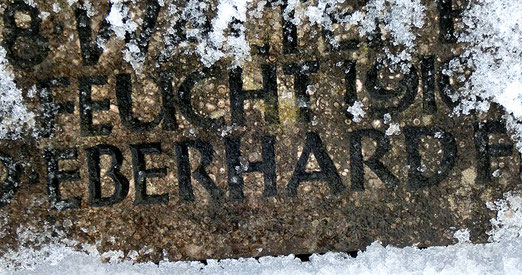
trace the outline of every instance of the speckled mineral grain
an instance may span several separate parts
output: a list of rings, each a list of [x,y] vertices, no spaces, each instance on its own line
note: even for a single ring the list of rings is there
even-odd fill
[[[379,1],[302,1],[190,1],[144,0],[122,1],[0,0],[0,51],[29,110],[34,113],[32,129],[19,138],[0,141],[0,159],[2,164],[0,190],[0,255],[23,245],[36,247],[60,237],[79,249],[85,244],[95,245],[100,252],[121,251],[126,259],[145,261],[218,258],[358,250],[379,239],[383,244],[426,246],[452,244],[455,230],[468,227],[473,242],[485,242],[493,213],[485,205],[511,190],[520,190],[520,158],[501,119],[502,111],[494,105],[489,112],[457,116],[452,110],[458,103],[453,94],[463,80],[447,75],[451,60],[467,46],[455,42],[459,18],[459,1],[405,1],[413,4],[379,6]]]

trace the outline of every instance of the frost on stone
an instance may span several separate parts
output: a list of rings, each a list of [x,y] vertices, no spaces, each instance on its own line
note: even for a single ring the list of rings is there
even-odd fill
[[[470,241],[470,233],[468,229],[460,229],[455,232],[453,236],[457,241],[459,243],[469,243]]]
[[[370,1],[367,5],[367,12],[365,16],[355,15],[362,21],[355,21],[360,23],[359,31],[360,35],[368,35],[371,33],[377,32],[379,27],[375,22],[382,22],[383,33],[389,33],[391,37],[391,44],[394,46],[401,46],[405,49],[396,53],[392,52],[389,48],[384,48],[386,56],[383,60],[386,65],[401,65],[401,72],[409,72],[409,65],[406,63],[411,63],[413,53],[415,53],[414,42],[416,39],[414,28],[419,29],[424,25],[425,9],[424,5],[418,0],[398,0],[392,1],[376,0]]]
[[[368,2],[363,11],[356,11],[347,22],[358,23],[360,27],[358,29],[360,35],[368,35],[377,31],[379,27],[378,23],[383,22],[382,26],[386,32],[391,33],[392,44],[396,46],[401,45],[411,48],[414,46],[414,40],[417,38],[412,28],[421,28],[424,24],[424,16],[425,6],[418,0],[373,0]]]
[[[61,8],[59,3],[53,3],[52,7],[52,11],[55,13],[57,13],[61,11]]]
[[[390,123],[390,124],[388,128],[385,133],[387,136],[398,135],[400,134],[400,127],[398,123]]]
[[[138,27],[137,23],[133,21],[130,17],[129,6],[124,4],[123,0],[111,0],[111,8],[109,13],[106,19],[110,24],[112,30],[118,39],[123,40],[127,32],[135,32]]]
[[[456,113],[468,114],[473,110],[484,112],[489,110],[490,102],[498,103],[503,107],[507,114],[504,118],[508,127],[513,133],[519,150],[522,150],[522,30],[521,26],[522,18],[522,2],[507,0],[480,0],[468,6],[462,14],[462,31],[458,38],[458,42],[466,44],[466,50],[458,57],[451,61],[449,70],[452,75],[465,84],[456,92],[460,103],[455,109]],[[465,75],[466,70],[470,71],[470,75]]]
[[[110,0],[111,8],[105,20],[109,23],[112,32],[118,40],[126,40],[125,48],[123,50],[123,59],[132,66],[136,73],[140,74],[143,69],[143,65],[145,61],[146,54],[141,49],[142,43],[148,43],[145,41],[140,41],[137,35],[138,29],[144,19],[133,20],[131,9],[132,5],[126,1],[120,0]],[[95,14],[89,12],[90,8],[90,3],[87,1],[83,3],[83,7],[86,11],[89,18]],[[98,38],[97,43],[100,48],[105,48],[107,41],[102,38]],[[149,31],[141,29],[142,32]]]
[[[189,55],[189,52],[187,48],[189,45],[188,41],[202,40],[206,32],[205,30],[208,20],[205,14],[209,9],[209,3],[204,2],[200,2],[196,0],[190,0],[186,2],[185,6],[179,6],[172,3],[168,5],[165,12],[170,19],[170,24],[167,29],[163,34],[164,49],[161,51],[159,59],[163,62],[167,61],[179,51],[183,52],[185,50]],[[185,30],[185,34],[181,31],[184,26]]]
[[[124,251],[109,251],[102,254],[101,257],[108,260],[109,263],[115,263],[119,262],[123,259],[125,255],[123,252]]]
[[[111,8],[106,19],[110,24],[111,28],[117,39],[123,40],[129,37],[133,38],[126,42],[126,46],[123,51],[124,55],[124,60],[128,62],[138,74],[141,73],[145,59],[145,54],[140,50],[139,43],[135,35],[136,32],[139,26],[138,22],[134,21],[131,17],[130,6],[122,0],[111,0]],[[106,41],[98,41],[98,43],[103,48]]]
[[[90,1],[88,0],[84,0],[82,3],[82,8],[86,11],[87,15],[87,16],[91,17],[96,15],[96,11],[93,7]],[[53,7],[54,9],[54,6]]]
[[[215,3],[190,0],[182,4],[169,4],[166,11],[172,22],[163,36],[165,47],[159,60],[166,59],[181,48],[185,48],[181,52],[198,55],[202,64],[208,67],[220,60],[226,58],[231,58],[233,66],[241,65],[245,60],[249,60],[251,47],[246,38],[244,22],[262,16],[268,1],[234,0],[220,0]],[[411,63],[413,55],[416,51],[414,43],[418,35],[416,31],[424,26],[425,6],[418,0],[371,0],[361,9],[350,14],[346,14],[338,11],[339,5],[345,4],[346,0],[320,0],[316,2],[305,3],[295,0],[287,0],[282,13],[283,18],[297,26],[308,20],[311,25],[318,25],[322,28],[330,31],[334,31],[334,22],[346,30],[354,27],[359,31],[359,35],[369,39],[390,40],[379,58],[384,64],[400,65],[403,71],[407,72],[409,68],[406,63]],[[332,46],[337,47],[339,42],[334,39],[329,39]],[[272,8],[284,2],[271,3]],[[180,32],[180,27],[187,29]],[[377,32],[381,37],[374,37]]]
[[[294,255],[254,258],[247,258],[218,260],[208,259],[206,265],[199,261],[168,261],[168,255],[164,251],[164,259],[158,263],[134,263],[138,256],[150,253],[151,249],[145,246],[138,251],[132,250],[127,252],[119,251],[98,252],[96,245],[102,242],[99,238],[96,244],[80,244],[75,241],[67,239],[62,229],[47,222],[39,223],[38,226],[21,227],[17,229],[20,246],[16,249],[7,244],[2,247],[5,253],[0,259],[0,274],[188,274],[366,274],[520,274],[522,259],[522,193],[508,192],[503,198],[487,206],[497,212],[497,217],[491,220],[493,230],[489,231],[491,244],[473,244],[469,242],[470,232],[466,229],[456,231],[453,236],[459,241],[456,245],[430,247],[423,249],[412,247],[397,248],[389,245],[385,246],[377,241],[368,246],[354,258],[345,253],[331,252],[322,255],[313,253],[308,262],[303,262]],[[9,217],[0,213],[0,238],[3,232],[1,225],[8,223]],[[74,221],[67,220],[62,226],[69,227]],[[84,230],[96,232],[96,227]],[[108,242],[115,242],[114,238],[108,238]]]
[[[453,236],[462,241],[455,245],[430,247],[423,249],[412,247],[399,248],[374,242],[363,251],[358,251],[356,259],[345,253],[332,252],[311,255],[308,262],[304,262],[294,255],[253,258],[228,259],[218,260],[208,259],[206,265],[199,261],[181,261],[171,262],[166,258],[158,263],[135,263],[129,260],[135,259],[141,253],[147,253],[147,246],[138,252],[133,250],[126,254],[121,251],[110,251],[100,255],[94,245],[81,245],[80,250],[71,248],[75,243],[65,239],[59,229],[54,236],[49,235],[39,236],[34,233],[35,228],[19,229],[23,242],[41,244],[46,237],[55,240],[50,244],[41,246],[39,250],[23,247],[18,251],[9,251],[6,257],[0,258],[0,273],[5,274],[177,274],[521,274],[522,252],[522,239],[520,234],[509,234],[513,239],[506,240],[506,234],[499,235],[500,242],[481,244],[473,244],[466,241],[469,237],[469,230],[458,230]],[[520,213],[521,195],[507,194],[506,201],[494,203],[499,210],[498,226],[510,228],[517,225],[520,231]],[[515,215],[509,214],[509,208],[514,211]],[[49,224],[45,223],[41,226],[48,228]],[[108,263],[102,263],[101,257]],[[506,202],[512,206],[506,207]],[[518,216],[518,225],[515,220]]]
[[[180,47],[185,49],[185,53],[198,55],[202,64],[208,68],[218,61],[225,58],[231,58],[233,66],[241,65],[246,60],[250,59],[250,45],[246,39],[244,23],[247,19],[247,12],[252,3],[252,0],[221,0],[217,2],[217,6],[213,6],[213,3],[194,0],[188,0],[184,6],[178,6],[173,4],[169,4],[167,12],[172,19],[171,25],[163,36],[165,47],[159,60],[165,59],[169,56]],[[215,9],[216,15],[211,18],[206,14]],[[180,33],[180,27],[185,29],[184,33]]]
[[[502,241],[507,241],[522,238],[522,192],[509,192],[504,194],[504,198],[496,201],[493,203],[488,203],[487,207],[492,210],[497,211],[497,217],[490,220],[493,228],[492,230],[488,232],[489,236],[489,241],[495,242]]]
[[[78,2],[80,0],[66,0],[66,2],[67,2],[69,6],[71,6]]]
[[[387,114],[384,114],[383,119],[384,123],[387,124],[391,122],[391,118],[392,119],[390,114],[389,113],[385,113]]]
[[[8,67],[8,62],[6,56],[6,52],[4,48],[0,46],[0,121],[0,139],[18,139],[35,127],[35,114],[26,108],[21,90],[16,87],[13,74]]]
[[[71,248],[78,244],[76,241],[66,239],[63,231],[58,229],[47,222],[43,222],[36,227],[31,226],[27,227],[19,227],[16,232],[18,244],[18,248],[12,247],[9,243],[2,247],[2,252],[5,253],[0,259],[0,273],[6,273],[2,268],[14,270],[18,268],[22,267],[27,271],[31,270],[40,263],[44,263],[48,265],[55,265],[60,263],[69,255],[76,250]],[[83,244],[84,251],[91,254],[97,250],[89,245]]]
[[[364,110],[362,109],[363,105],[360,101],[355,101],[353,105],[347,108],[347,111],[354,116],[352,120],[357,123],[358,122],[362,121],[361,120],[365,115],[366,114]]]
[[[398,135],[400,134],[400,126],[398,123],[392,122],[392,118],[390,114],[389,113],[385,113],[387,114],[384,114],[383,119],[384,124],[390,125],[389,126],[385,133],[387,136]]]
[[[425,11],[426,7],[422,4],[420,0],[369,0],[365,6],[350,14],[344,14],[336,10],[336,5],[346,2],[343,0],[319,0],[315,6],[313,5],[306,7],[303,17],[308,19],[311,25],[316,24],[329,31],[334,31],[334,19],[343,29],[348,30],[353,27],[356,27],[361,37],[366,37],[370,43],[374,40],[388,40],[389,47],[383,47],[383,55],[378,57],[385,65],[400,65],[401,72],[408,72],[409,70],[407,63],[411,63],[413,55],[416,51],[414,43],[418,34],[416,31],[424,26]],[[334,47],[340,46],[335,39],[330,39],[329,42]],[[390,48],[400,47],[399,51]],[[296,19],[297,22],[301,22],[301,19]]]
[[[506,122],[506,127],[511,131],[513,140],[516,144],[516,148],[521,152],[522,152],[522,121],[514,118],[511,114],[507,114],[502,117]]]
[[[202,44],[198,45],[198,51],[202,57],[203,63],[207,66],[212,64],[226,55],[234,57],[236,62],[243,60],[249,55],[250,48],[249,44],[246,40],[245,33],[245,29],[242,23],[246,21],[247,5],[253,1],[249,0],[220,0],[217,9],[217,15],[212,21],[212,27],[207,44]],[[231,24],[235,34],[225,37],[225,31]]]
[[[34,0],[24,0],[24,4],[25,3],[30,6],[32,7],[36,7],[36,2],[35,4]]]

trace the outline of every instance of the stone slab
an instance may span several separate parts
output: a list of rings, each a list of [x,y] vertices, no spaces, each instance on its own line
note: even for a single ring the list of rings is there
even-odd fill
[[[70,6],[64,1],[33,1],[35,6],[12,0],[0,2],[0,37],[18,88],[22,89],[28,106],[37,113],[37,137],[29,134],[21,140],[0,141],[3,181],[0,185],[0,254],[23,245],[40,246],[56,237],[77,241],[77,248],[86,243],[95,245],[101,252],[121,250],[127,259],[143,261],[202,259],[359,250],[376,240],[397,246],[428,246],[453,244],[456,229],[469,228],[472,242],[485,242],[494,213],[486,208],[486,202],[501,198],[506,191],[520,190],[520,158],[501,120],[502,111],[494,105],[488,114],[452,115],[453,102],[448,93],[456,83],[442,73],[452,58],[466,45],[452,44],[451,9],[435,1],[425,1],[427,19],[415,44],[415,53],[402,74],[380,61],[384,49],[404,50],[377,36],[359,36],[356,29],[345,30],[338,26],[332,33],[306,22],[296,27],[282,17],[280,6],[267,7],[259,18],[249,15],[243,24],[251,56],[238,67],[233,56],[224,57],[207,68],[195,50],[197,43],[181,35],[190,24],[174,25],[169,3],[136,0],[129,10],[142,34],[118,40],[103,21],[110,8],[107,0],[88,7],[79,2]],[[125,49],[132,40],[148,49],[142,63],[126,62]],[[339,6],[351,12],[363,7],[363,1]],[[28,241],[23,234],[28,229],[39,234],[38,241]],[[207,17],[213,18],[218,3],[208,1]],[[177,43],[166,42],[173,29],[179,31]],[[107,40],[104,49],[96,47],[95,36]],[[327,42],[333,37],[340,43],[337,49]],[[226,35],[234,36],[234,27],[226,29]]]

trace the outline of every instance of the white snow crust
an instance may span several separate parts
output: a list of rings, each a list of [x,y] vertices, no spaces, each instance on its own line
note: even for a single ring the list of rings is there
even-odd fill
[[[463,11],[462,26],[463,31],[459,36],[458,41],[467,45],[464,53],[453,61],[453,70],[448,72],[449,75],[458,75],[461,80],[465,80],[462,86],[457,93],[458,98],[461,102],[455,109],[456,113],[468,114],[473,110],[484,112],[489,111],[491,101],[500,104],[506,111],[505,119],[508,127],[512,132],[514,138],[517,142],[517,148],[522,152],[522,4],[521,0],[480,0]],[[465,68],[471,69],[471,73],[467,79],[462,74]]]
[[[30,129],[34,128],[35,124],[35,114],[31,111],[27,109],[22,96],[22,91],[15,86],[14,79],[14,75],[8,67],[8,62],[6,56],[6,50],[0,46],[0,126],[0,139],[19,139]]]
[[[358,101],[355,101],[353,105],[348,107],[347,110],[349,113],[353,115],[353,121],[357,123],[358,122],[364,117],[366,113],[363,109],[364,104],[363,106],[362,102]]]

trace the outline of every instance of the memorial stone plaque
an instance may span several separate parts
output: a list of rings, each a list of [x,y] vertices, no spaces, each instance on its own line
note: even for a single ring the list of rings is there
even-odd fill
[[[3,118],[0,158],[2,164],[0,190],[0,254],[26,246],[38,247],[59,237],[80,250],[83,244],[95,245],[100,252],[123,251],[124,258],[138,261],[185,260],[360,250],[375,241],[398,246],[428,246],[453,244],[456,229],[469,228],[472,242],[485,242],[493,213],[485,204],[500,198],[506,192],[520,190],[520,157],[502,118],[503,110],[494,104],[489,111],[457,115],[454,109],[460,104],[454,93],[467,80],[446,74],[466,45],[457,42],[460,1],[411,1],[423,9],[411,11],[409,19],[420,11],[425,17],[419,24],[414,17],[406,31],[393,23],[405,14],[371,14],[380,8],[372,1],[191,1],[145,0],[121,1],[5,0],[0,2],[0,62],[2,103],[20,107],[5,91],[20,90],[25,112],[14,110],[31,129],[22,132]],[[28,239],[25,233],[30,231],[39,237]]]

